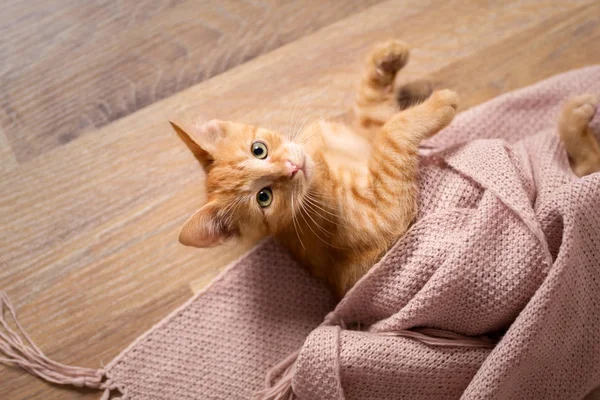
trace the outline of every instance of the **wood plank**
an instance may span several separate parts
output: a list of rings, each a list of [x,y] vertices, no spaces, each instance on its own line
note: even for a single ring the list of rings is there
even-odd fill
[[[340,2],[333,0],[304,0],[292,2],[276,0],[200,2],[191,0],[151,0],[118,2],[110,1],[89,2],[56,0],[46,1],[12,1],[4,6],[0,18],[0,57],[4,64],[0,69],[0,128],[5,130],[19,162],[27,161],[42,153],[199,82],[381,1],[377,0],[355,0]]]
[[[350,104],[364,52],[374,43],[392,36],[402,37],[416,47],[405,77],[430,74],[459,91],[464,104],[473,105],[503,91],[538,81],[538,76],[522,68],[550,75],[584,64],[600,63],[600,26],[597,22],[600,6],[591,2],[505,2],[506,9],[468,1],[390,1],[383,3],[182,92],[60,148],[56,148],[2,176],[0,183],[0,288],[5,289],[17,305],[24,325],[44,350],[59,361],[88,366],[105,364],[130,342],[191,295],[189,283],[203,281],[244,250],[235,245],[206,251],[185,248],[177,244],[176,232],[187,215],[202,204],[202,176],[194,161],[169,128],[166,117],[192,118],[200,113],[286,129],[294,109],[308,113],[343,114]],[[97,398],[96,394],[56,391],[17,370],[0,368],[0,385],[8,398]],[[569,43],[569,49],[580,56],[553,61],[566,47],[545,45],[546,40],[557,43]],[[509,83],[490,89],[488,84],[502,79]],[[479,79],[472,79],[473,70],[481,74]],[[511,59],[501,63],[501,55]]]
[[[14,153],[6,136],[2,130],[0,130],[0,174],[13,170],[17,167],[17,161]]]
[[[512,36],[473,55],[463,58],[432,73],[437,86],[442,87],[459,88],[461,99],[460,109],[464,110],[502,94],[550,77],[560,72],[600,63],[599,45],[600,35],[600,4],[595,4],[555,16],[517,35]]]

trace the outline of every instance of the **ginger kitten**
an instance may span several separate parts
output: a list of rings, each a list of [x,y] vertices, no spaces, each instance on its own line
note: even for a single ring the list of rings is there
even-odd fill
[[[233,236],[252,237],[273,236],[316,276],[329,283],[337,295],[343,296],[407,229],[416,213],[418,148],[420,142],[446,126],[455,116],[459,96],[448,90],[436,91],[422,104],[399,113],[394,94],[390,89],[396,74],[408,61],[408,48],[401,41],[389,41],[376,47],[369,57],[355,107],[357,118],[355,127],[331,122],[317,122],[292,138],[273,131],[228,121],[215,121],[185,130],[174,124],[175,129],[205,169],[208,202],[185,223],[180,234],[182,244],[200,247],[214,246]]]
[[[353,127],[333,122],[318,122],[291,137],[262,128],[226,121],[213,121],[186,129],[174,124],[174,129],[200,162],[206,173],[207,204],[190,217],[180,232],[180,240],[184,245],[203,247],[215,246],[232,237],[257,239],[269,235],[273,236],[282,244],[315,276],[326,281],[338,296],[343,296],[381,257],[398,238],[405,233],[416,214],[418,151],[419,143],[448,125],[455,116],[459,97],[449,89],[432,92],[428,84],[406,87],[411,93],[394,93],[392,87],[396,74],[408,61],[409,51],[406,45],[396,40],[390,40],[375,47],[368,57],[354,108],[355,119]],[[586,105],[594,102],[589,96],[570,103],[565,109],[560,127],[575,169],[584,173],[591,169],[600,170],[600,152],[593,136],[582,134],[587,128],[589,110]],[[425,101],[401,112],[397,103],[406,103],[411,96]],[[589,151],[581,152],[581,140],[597,146]]]

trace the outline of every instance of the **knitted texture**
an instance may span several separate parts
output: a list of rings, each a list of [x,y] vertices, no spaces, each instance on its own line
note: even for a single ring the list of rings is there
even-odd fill
[[[313,279],[274,241],[265,241],[226,271],[201,293],[139,339],[106,368],[108,377],[128,399],[248,399],[264,387],[267,370],[297,349],[301,350],[293,368],[292,389],[300,399],[581,399],[600,382],[600,172],[580,179],[573,175],[555,129],[561,105],[573,94],[600,93],[600,66],[570,72],[498,98],[460,114],[450,126],[429,141],[421,160],[419,215],[412,227],[346,296],[337,306],[324,286]],[[502,337],[493,349],[482,347],[441,346],[398,334],[426,326],[463,335]],[[333,310],[327,320],[337,322],[320,325],[326,314]]]

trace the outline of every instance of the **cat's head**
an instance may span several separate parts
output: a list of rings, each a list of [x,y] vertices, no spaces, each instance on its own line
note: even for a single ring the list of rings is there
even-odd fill
[[[174,129],[201,164],[206,174],[207,203],[188,219],[180,231],[179,239],[185,246],[208,247],[217,245],[232,237],[255,238],[275,233],[293,223],[292,216],[296,211],[301,199],[309,189],[315,174],[315,164],[305,148],[276,132],[239,123],[213,120],[207,123],[186,127],[172,123]]]

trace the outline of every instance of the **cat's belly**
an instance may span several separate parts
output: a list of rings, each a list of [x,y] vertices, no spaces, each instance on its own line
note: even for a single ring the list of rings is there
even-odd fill
[[[330,168],[334,171],[354,170],[359,175],[366,173],[369,159],[372,148],[371,143],[348,127],[342,124],[325,122],[321,122],[320,127],[322,134],[324,144],[328,150],[325,155]]]

